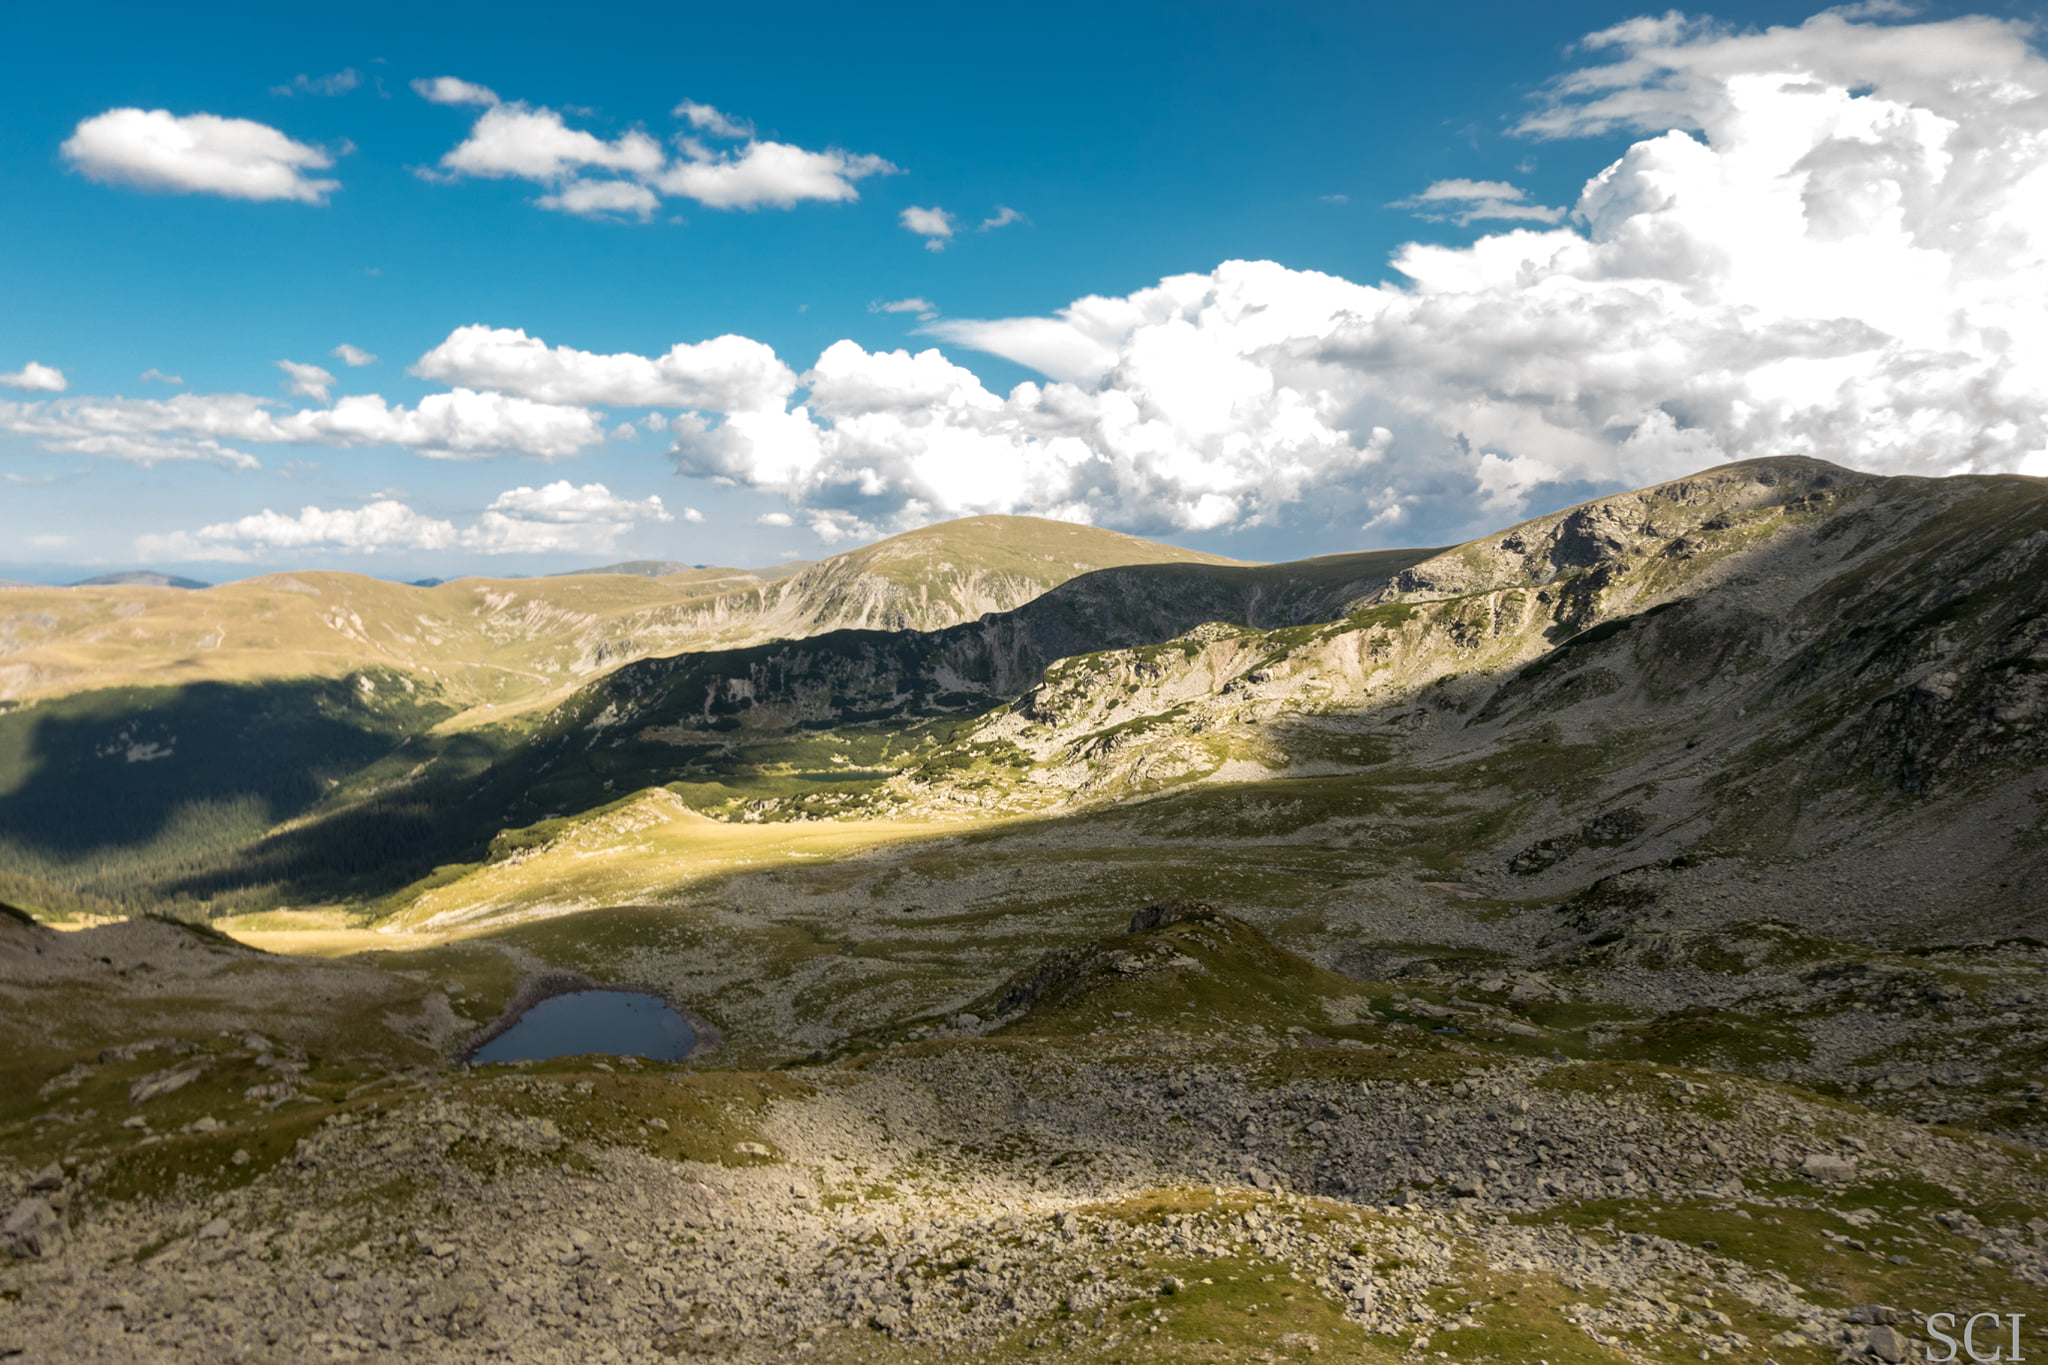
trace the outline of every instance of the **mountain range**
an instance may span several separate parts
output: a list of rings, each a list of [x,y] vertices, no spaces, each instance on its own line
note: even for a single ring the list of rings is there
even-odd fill
[[[570,818],[657,787],[716,819],[1036,817],[1280,782],[1334,829],[1373,828],[1393,777],[1465,885],[1544,906],[1587,933],[1648,913],[1706,924],[1730,901],[1791,918],[1853,914],[1867,931],[1928,924],[1918,878],[1942,879],[1940,918],[1960,931],[2017,931],[2043,870],[2039,822],[2048,500],[2028,478],[1881,479],[1804,458],[1746,462],[1540,518],[1461,546],[1247,566],[1054,521],[981,517],[895,537],[771,581],[731,570],[454,583],[422,590],[339,574],[284,574],[199,592],[122,589],[10,594],[0,621],[0,821],[7,874],[39,880],[88,847],[113,878],[69,877],[77,892],[104,895],[139,876],[152,895],[380,898],[440,866],[478,861],[505,831]],[[253,743],[275,757],[261,772],[226,754]],[[1303,838],[1305,816],[1275,825],[1276,837]]]
[[[1542,1360],[1624,1365],[1688,1356],[1796,1364],[1925,1358],[1946,1305],[2048,1315],[2048,601],[2048,482],[2020,477],[1883,478],[1802,457],[1744,461],[1538,517],[1464,544],[1245,565],[1060,522],[988,517],[927,528],[778,575],[711,568],[407,586],[308,571],[201,590],[127,584],[0,595],[0,1346],[0,1356],[60,1340],[111,1359],[289,1342],[459,1360],[581,1358],[926,1362],[967,1351],[989,1360]],[[694,1047],[671,1062],[603,1038],[530,1063],[471,1064],[555,999],[604,987],[672,1008]]]

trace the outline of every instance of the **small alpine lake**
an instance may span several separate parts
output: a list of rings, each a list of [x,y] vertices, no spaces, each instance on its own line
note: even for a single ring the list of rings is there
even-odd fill
[[[528,1009],[507,1029],[478,1048],[470,1060],[475,1064],[532,1060],[597,1053],[674,1061],[689,1055],[698,1039],[690,1024],[659,996],[643,991],[588,989],[547,997]]]

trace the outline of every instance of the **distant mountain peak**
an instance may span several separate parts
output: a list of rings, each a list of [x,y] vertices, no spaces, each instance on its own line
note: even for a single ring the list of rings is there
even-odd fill
[[[212,585],[201,581],[154,571],[139,570],[107,574],[85,579],[70,586],[79,587],[120,586],[149,586],[196,590],[206,589]]]
[[[704,569],[707,565],[663,560],[638,559],[620,562],[598,567],[565,571],[547,575],[547,577],[565,577],[590,574],[629,575],[653,578]]]

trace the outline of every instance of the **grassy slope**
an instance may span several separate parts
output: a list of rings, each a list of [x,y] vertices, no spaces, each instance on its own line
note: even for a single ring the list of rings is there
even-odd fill
[[[476,856],[499,828],[605,803],[617,774],[583,768],[567,786],[534,795],[535,763],[515,763],[480,795],[470,780],[519,748],[535,721],[528,713],[589,679],[653,651],[813,630],[857,599],[872,606],[923,573],[944,599],[923,602],[921,619],[958,620],[981,613],[990,595],[1023,601],[1098,564],[1211,562],[1210,558],[1108,532],[1025,518],[976,518],[966,531],[929,527],[771,582],[724,569],[648,578],[601,573],[541,580],[464,580],[424,589],[335,573],[277,575],[201,592],[141,587],[30,590],[0,602],[0,744],[0,885],[27,904],[101,912],[165,900],[263,894],[257,888],[288,881],[302,894],[340,894],[365,876],[390,884],[390,867]],[[235,875],[223,862],[269,830],[317,814],[315,807],[345,812],[338,837],[308,851],[303,837],[286,833],[289,857],[258,856]],[[742,783],[792,770],[787,754],[762,752],[720,765]],[[657,743],[648,748],[665,782],[678,755]],[[295,724],[293,716],[332,713],[333,723]]]
[[[0,697],[17,700],[119,686],[341,677],[367,666],[400,669],[437,681],[452,697],[475,703],[519,700],[592,673],[586,657],[594,645],[650,611],[714,597],[751,579],[737,570],[711,570],[652,579],[621,575],[585,575],[539,580],[464,579],[427,589],[331,571],[271,575],[195,592],[146,586],[15,590],[0,600]]]
[[[660,575],[593,573],[530,579],[464,578],[427,589],[328,570],[272,575],[198,591],[140,586],[11,589],[0,601],[0,704],[108,687],[345,676],[365,667],[393,668],[431,679],[449,699],[496,709],[552,694],[636,657],[684,648],[808,634],[849,624],[930,630],[1014,607],[1081,573],[1122,564],[1231,562],[1095,528],[1021,517],[980,517],[914,531],[810,565],[760,572],[715,568]]]
[[[732,600],[733,611],[758,617],[768,635],[797,638],[837,629],[936,630],[970,621],[986,613],[1011,611],[1083,573],[1119,566],[1165,564],[1225,565],[1233,561],[1098,528],[1031,517],[989,516],[962,519],[916,530],[827,559]]]
[[[1952,863],[1949,913],[1991,915],[2008,933],[2045,852],[2030,801],[2048,741],[2047,495],[2039,481],[2013,478],[1869,481],[1806,460],[1736,467],[1549,517],[1443,554],[1401,573],[1375,604],[1329,624],[1278,629],[1209,629],[1162,645],[1066,658],[1014,707],[967,726],[869,803],[898,815],[977,809],[1015,812],[1148,797],[1208,780],[1292,775],[1294,797],[1338,820],[1374,821],[1375,790],[1400,785],[1445,812],[1432,841],[1450,868],[1483,875],[1511,864],[1521,887],[1499,894],[1554,898],[1635,866],[1731,857],[1768,865],[1840,850],[1847,882],[1883,896],[1919,856]],[[1853,853],[1858,842],[1896,850],[1872,860]]]

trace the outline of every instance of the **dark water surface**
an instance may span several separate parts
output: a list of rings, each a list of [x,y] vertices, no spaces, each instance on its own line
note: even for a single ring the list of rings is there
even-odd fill
[[[535,1060],[592,1053],[642,1056],[659,1060],[677,1060],[689,1054],[697,1039],[691,1026],[658,996],[642,992],[587,990],[547,998],[522,1014],[512,1027],[480,1048],[471,1059],[477,1063]]]

